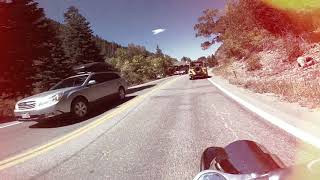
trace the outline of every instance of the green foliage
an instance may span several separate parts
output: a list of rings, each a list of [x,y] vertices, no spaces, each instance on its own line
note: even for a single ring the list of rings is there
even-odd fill
[[[167,74],[167,69],[173,64],[174,60],[170,57],[166,55],[159,56],[159,54],[153,54],[147,51],[145,47],[131,44],[129,44],[128,48],[120,48],[115,51],[115,56],[111,58],[107,58],[106,62],[112,65],[121,72],[121,75],[126,78],[127,81],[131,84],[137,84],[153,79],[157,78],[158,75],[163,75]]]
[[[31,0],[13,0],[11,1],[0,1],[0,35],[1,39],[0,48],[0,57],[1,61],[0,70],[0,92],[7,94],[1,96],[16,96],[28,94],[32,92],[33,77],[35,69],[34,66],[35,62],[40,61],[47,56],[49,52],[47,48],[49,43],[48,39],[50,39],[48,23],[46,20],[42,9],[37,7],[39,5]]]
[[[59,39],[60,32],[57,25],[54,21],[48,19],[48,37],[47,41],[48,41],[46,45],[48,50],[48,54],[39,61],[34,64],[35,69],[34,80],[33,85],[34,83],[34,93],[41,92],[47,90],[62,79],[69,75],[71,70],[68,64],[69,62],[65,55],[64,50],[62,47],[62,42],[60,38]]]
[[[137,55],[141,55],[145,57],[147,57],[150,53],[146,50],[147,49],[143,46],[138,45],[130,44],[128,46],[128,52],[130,57],[136,56]]]
[[[204,11],[202,16],[198,18],[198,24],[195,25],[194,28],[197,32],[196,33],[196,37],[202,36],[206,38],[210,38],[213,35],[214,38],[201,44],[202,48],[205,49],[209,48],[212,45],[218,42],[221,42],[220,35],[224,33],[225,29],[224,25],[225,25],[220,18],[219,10],[215,9],[208,9]]]
[[[73,66],[93,62],[103,62],[103,58],[100,53],[100,51],[97,46],[93,38],[93,33],[90,27],[89,22],[80,14],[78,9],[72,6],[70,6],[64,15],[65,19],[65,26],[63,34],[64,41],[63,42],[64,49],[67,56],[72,63],[69,64]]]
[[[96,44],[101,51],[100,53],[101,55],[102,56],[106,58],[114,57],[117,49],[122,47],[122,46],[114,42],[110,42],[101,38],[102,37],[96,36],[95,35],[94,40],[96,43]]]
[[[210,55],[212,56],[206,56],[208,57],[203,56],[198,58],[197,61],[202,61],[206,63],[208,65],[206,66],[212,67],[217,66],[219,64],[217,58],[216,59],[215,55]]]
[[[214,67],[219,65],[217,58],[213,55],[212,55],[210,56],[209,56],[206,58],[208,66],[210,67]]]
[[[163,56],[163,52],[162,51],[157,44],[156,51],[156,56],[160,57]]]

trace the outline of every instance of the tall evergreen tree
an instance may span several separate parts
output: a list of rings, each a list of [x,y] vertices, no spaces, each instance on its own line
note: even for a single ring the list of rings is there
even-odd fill
[[[46,31],[47,27],[44,12],[43,14],[43,9],[39,8],[37,3],[32,0],[12,0],[8,1],[0,1],[0,57],[1,61],[0,68],[0,92],[1,92],[9,96],[16,96],[28,94],[32,93],[32,85],[33,81],[32,77],[35,73],[34,62],[46,56],[47,50],[43,43],[48,37]]]
[[[93,33],[90,27],[89,23],[85,18],[85,17],[80,14],[78,9],[72,6],[70,6],[64,15],[65,19],[65,26],[63,35],[64,39],[63,46],[64,44],[65,53],[70,60],[69,67],[76,65],[93,62],[104,62],[104,60],[100,53],[100,51],[97,46],[93,39]]]
[[[157,45],[156,50],[156,56],[159,57],[165,56],[164,55],[162,51],[159,47],[159,45]]]
[[[60,27],[61,25],[56,22],[52,20],[47,19],[47,25],[48,27],[47,31],[48,37],[46,42],[45,42],[48,52],[47,56],[43,57],[41,60],[36,62],[35,67],[36,71],[35,80],[35,92],[46,90],[53,85],[70,74],[70,69],[68,65],[68,60],[65,55],[64,50],[62,46],[62,41],[59,37],[60,33]]]

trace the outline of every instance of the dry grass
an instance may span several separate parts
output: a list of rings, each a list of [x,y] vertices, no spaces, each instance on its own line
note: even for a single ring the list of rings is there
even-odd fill
[[[292,78],[283,79],[271,78],[249,78],[249,79],[238,77],[230,76],[230,73],[224,73],[224,75],[229,74],[228,76],[222,76],[227,79],[228,79],[230,83],[246,88],[258,93],[271,93],[279,95],[289,102],[297,102],[304,106],[311,108],[320,108],[320,82],[316,79],[311,80],[309,79],[299,79],[299,80]]]
[[[219,66],[220,67],[214,69],[213,73],[226,79],[231,83],[237,85],[244,87],[259,93],[272,93],[280,96],[284,99],[290,102],[297,102],[304,106],[315,108],[320,108],[320,82],[318,78],[320,77],[320,60],[318,56],[320,49],[320,44],[315,44],[313,45],[308,45],[304,47],[292,46],[288,49],[278,48],[279,49],[274,48],[270,50],[259,52],[258,55],[252,54],[249,58],[238,61],[232,61]],[[288,62],[291,60],[302,54],[301,48],[305,52],[304,56],[313,57],[319,64],[306,68],[298,68],[295,62]],[[225,62],[228,59],[220,59],[221,62]]]
[[[214,69],[214,74],[219,75],[217,76],[228,77],[230,76],[230,72],[231,72],[230,68],[232,64],[232,62],[228,62],[230,63],[224,64],[215,68]]]
[[[253,71],[258,70],[262,68],[262,65],[261,65],[259,57],[256,55],[253,56],[246,60],[247,70],[249,71]]]
[[[290,102],[298,102],[303,105],[306,106],[313,108],[320,107],[320,85],[318,80],[300,81],[299,81],[292,79],[289,79],[285,80],[268,80],[248,81],[243,85],[246,87],[260,93],[273,93],[279,95],[280,95]]]

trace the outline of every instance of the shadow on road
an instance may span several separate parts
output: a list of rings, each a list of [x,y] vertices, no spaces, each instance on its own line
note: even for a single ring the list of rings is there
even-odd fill
[[[208,76],[206,77],[202,77],[194,79],[193,80],[208,79],[212,77],[213,76]]]
[[[88,116],[87,118],[80,120],[73,120],[72,117],[68,116],[43,120],[38,121],[38,123],[33,125],[29,126],[29,128],[56,128],[73,125],[81,122],[86,121],[90,119],[100,115],[126,102],[131,100],[137,96],[127,96],[125,100],[120,102],[118,101],[114,101],[110,102],[110,100],[108,101],[101,102],[96,104],[91,107],[91,112]]]
[[[138,87],[128,89],[127,93],[130,94],[140,91],[142,91],[142,90],[154,87],[156,85],[146,85]]]

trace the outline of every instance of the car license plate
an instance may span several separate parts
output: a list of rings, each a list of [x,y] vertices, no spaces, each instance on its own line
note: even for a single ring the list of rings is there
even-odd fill
[[[30,114],[28,113],[24,113],[23,115],[22,113],[22,118],[25,119],[26,119],[30,118]]]

